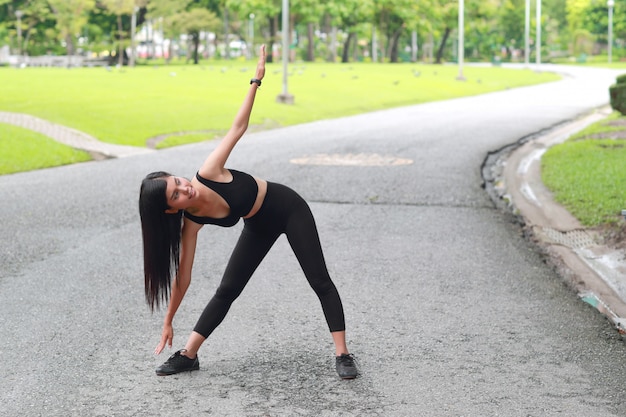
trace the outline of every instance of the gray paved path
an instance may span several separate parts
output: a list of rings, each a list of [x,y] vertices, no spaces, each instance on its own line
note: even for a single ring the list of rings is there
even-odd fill
[[[525,238],[509,214],[496,208],[482,186],[481,165],[487,153],[606,104],[615,72],[580,68],[552,68],[572,73],[560,82],[463,99],[414,106],[246,135],[231,158],[231,166],[294,187],[312,204],[330,271],[344,300],[350,346],[359,359],[363,375],[352,383],[338,380],[333,369],[332,346],[318,305],[284,239],[279,240],[223,323],[200,351],[201,371],[165,378],[155,377],[154,368],[166,358],[151,356],[159,337],[162,314],[150,315],[143,301],[140,231],[137,210],[138,185],[147,172],[164,169],[190,177],[215,144],[209,142],[133,156],[0,177],[0,250],[3,255],[0,276],[0,351],[3,361],[0,389],[1,412],[9,416],[139,416],[143,415],[286,416],[624,416],[626,346],[608,321],[580,299]],[[175,321],[175,348],[179,348],[217,285],[240,226],[233,229],[207,228],[200,235],[192,285]],[[412,164],[320,165],[291,163],[358,154],[377,160],[412,160]]]

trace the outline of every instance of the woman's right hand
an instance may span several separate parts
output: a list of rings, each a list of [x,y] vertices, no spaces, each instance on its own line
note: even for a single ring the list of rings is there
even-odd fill
[[[172,324],[164,324],[163,326],[161,340],[157,347],[155,349],[155,353],[156,355],[160,354],[166,345],[170,348],[172,347],[173,338],[174,334]]]

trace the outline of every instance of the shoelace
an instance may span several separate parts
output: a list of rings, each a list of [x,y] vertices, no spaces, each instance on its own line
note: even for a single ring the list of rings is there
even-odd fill
[[[171,363],[180,362],[184,362],[190,360],[192,360],[191,359],[183,355],[182,356],[182,351],[178,351],[176,352],[170,356],[167,362]]]
[[[355,358],[352,354],[344,354],[339,357],[338,358],[339,362],[346,365],[353,365],[356,363],[356,359]]]

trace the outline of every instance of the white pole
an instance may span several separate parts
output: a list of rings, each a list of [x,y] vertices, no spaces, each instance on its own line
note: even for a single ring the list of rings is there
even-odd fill
[[[249,39],[248,52],[248,56],[250,59],[253,57],[254,45],[254,21],[255,15],[254,13],[250,13],[249,18]]]
[[[277,102],[288,104],[293,104],[294,100],[294,97],[288,93],[288,72],[289,48],[290,29],[289,24],[289,0],[282,0],[282,49],[283,71],[283,92],[277,96]]]
[[[288,71],[289,49],[289,0],[282,0],[282,49],[283,71],[283,95],[287,96],[288,92]]]
[[[464,0],[459,0],[458,33],[458,53],[459,73],[457,79],[460,80],[465,80],[465,77],[463,75],[464,48]]]
[[[613,12],[614,0],[608,0],[607,4],[608,6],[609,13],[608,18],[609,18],[608,27],[608,64],[612,63],[612,47],[613,39],[612,41],[613,35]]]
[[[525,47],[525,66],[527,67],[529,66],[530,50],[529,40],[530,36],[530,0],[526,0],[525,5],[525,33],[524,37]]]
[[[541,0],[537,0],[536,21],[536,63],[537,65],[541,64]]]

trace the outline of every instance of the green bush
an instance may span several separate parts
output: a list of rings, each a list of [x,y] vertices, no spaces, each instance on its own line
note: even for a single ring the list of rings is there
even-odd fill
[[[613,109],[620,112],[622,115],[626,115],[626,82],[614,84],[609,87],[610,99],[610,104]]]

